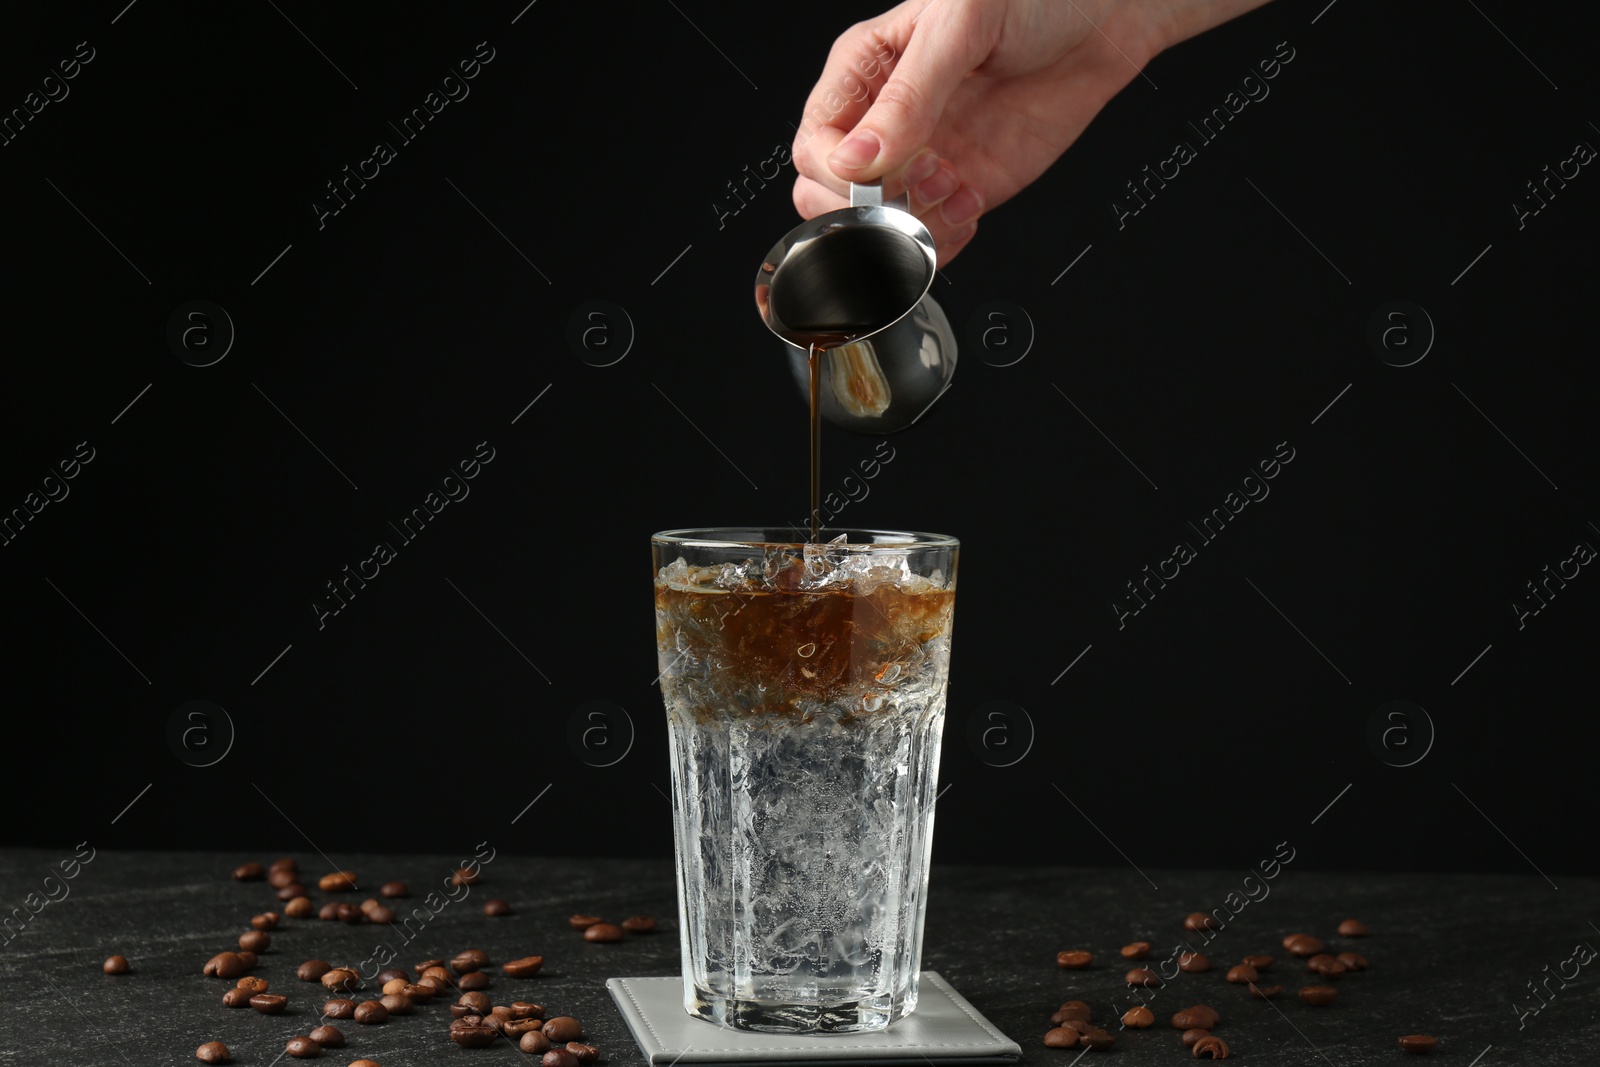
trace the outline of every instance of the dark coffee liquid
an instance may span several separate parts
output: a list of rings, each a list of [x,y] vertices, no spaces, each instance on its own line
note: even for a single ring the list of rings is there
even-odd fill
[[[833,330],[808,330],[797,339],[797,343],[806,343],[808,350],[810,417],[810,498],[809,540],[813,543],[820,542],[821,464],[821,368],[829,350],[847,343],[858,334]]]

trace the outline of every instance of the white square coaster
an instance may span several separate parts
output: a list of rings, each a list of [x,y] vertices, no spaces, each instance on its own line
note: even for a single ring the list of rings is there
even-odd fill
[[[995,1028],[936,972],[920,973],[918,1009],[885,1031],[857,1034],[815,1035],[758,1033],[725,1028],[689,1016],[684,1010],[682,977],[611,978],[606,983],[651,1067],[700,1064],[731,1065],[779,1062],[795,1065],[836,1065],[842,1061],[870,1060],[886,1064],[1012,1064],[1021,1056],[1021,1047]]]

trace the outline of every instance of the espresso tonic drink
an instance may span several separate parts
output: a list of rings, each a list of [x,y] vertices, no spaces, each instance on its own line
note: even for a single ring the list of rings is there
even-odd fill
[[[670,735],[685,1009],[694,1016],[740,1029],[808,1033],[881,1030],[915,1008],[952,618],[958,542],[946,537],[873,531],[825,531],[830,543],[791,543],[795,531],[703,530],[662,533],[653,538],[657,640]]]

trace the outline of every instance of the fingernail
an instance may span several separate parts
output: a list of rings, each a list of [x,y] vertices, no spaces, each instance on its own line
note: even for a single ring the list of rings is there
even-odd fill
[[[916,186],[916,196],[924,204],[933,204],[942,201],[956,191],[960,184],[959,178],[950,168],[941,168],[936,174]]]
[[[959,226],[977,217],[983,208],[982,197],[969,185],[964,186],[946,199],[941,208],[941,214],[947,225],[954,227]]]
[[[905,168],[904,181],[908,187],[914,187],[930,178],[938,172],[940,164],[938,154],[930,150],[924,150],[915,157]]]
[[[877,157],[882,143],[874,132],[867,130],[856,134],[840,145],[828,159],[830,165],[849,170],[861,169],[871,163]]]

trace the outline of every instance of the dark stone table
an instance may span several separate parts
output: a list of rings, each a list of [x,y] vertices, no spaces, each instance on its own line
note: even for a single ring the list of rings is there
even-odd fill
[[[1396,1046],[1398,1036],[1422,1031],[1439,1037],[1438,1062],[1464,1067],[1600,1064],[1600,959],[1578,964],[1576,945],[1600,946],[1600,884],[1593,880],[1531,876],[1326,874],[1285,870],[1227,923],[1209,947],[1180,926],[1186,913],[1217,908],[1240,888],[1245,873],[1128,870],[994,867],[935,868],[923,958],[1024,1049],[1023,1063],[1067,1066],[1081,1054],[1042,1047],[1048,1016],[1066,998],[1084,998],[1110,1029],[1130,996],[1118,947],[1133,940],[1151,940],[1153,966],[1185,936],[1219,965],[1150,992],[1156,1027],[1116,1032],[1115,1061],[1130,1065],[1193,1062],[1166,1021],[1174,1010],[1204,1001],[1222,1012],[1218,1033],[1243,1063],[1352,1067],[1409,1060]],[[475,947],[499,961],[538,953],[548,962],[536,978],[512,980],[491,967],[493,1000],[531,999],[580,1019],[607,1064],[634,1064],[643,1060],[602,983],[607,976],[676,974],[678,950],[672,869],[664,862],[563,860],[496,855],[470,894],[414,927],[409,945],[391,927],[284,919],[255,972],[291,999],[281,1017],[222,1007],[227,982],[201,975],[204,960],[235,945],[253,913],[282,908],[264,882],[236,883],[228,875],[236,863],[275,857],[201,853],[97,853],[70,881],[46,880],[73,851],[12,850],[0,856],[0,918],[11,916],[0,938],[0,1063],[133,1065],[192,1063],[202,1041],[223,1040],[238,1064],[271,1065],[291,1036],[310,1032],[328,993],[294,978],[294,967],[310,957],[353,967],[388,941],[401,967]],[[344,1064],[363,1056],[388,1066],[532,1061],[508,1046],[461,1051],[447,1039],[447,1009],[435,1002],[383,1026],[340,1024],[350,1042],[317,1062]],[[1285,933],[1306,931],[1370,958],[1370,970],[1343,978],[1337,1003],[1318,1009],[1300,1003],[1293,990],[1317,980],[1280,949]],[[338,859],[361,874],[365,891],[341,897],[357,904],[385,879],[407,880],[414,908],[458,866],[459,857],[353,855]],[[659,932],[613,944],[588,944],[565,921],[577,911],[617,920],[642,912],[660,919]],[[1223,970],[1248,952],[1279,958],[1261,981],[1284,984],[1285,995],[1269,1004],[1222,980]],[[1060,971],[1053,958],[1063,948],[1088,948],[1096,959],[1087,971]],[[1364,919],[1372,936],[1351,942],[1333,936],[1339,920]],[[129,957],[131,974],[105,977],[100,963],[113,952]],[[311,896],[326,863],[299,852]],[[514,915],[489,919],[480,905],[494,896],[510,901]]]

